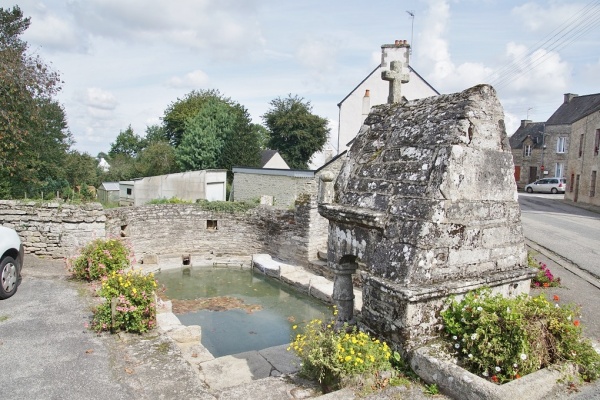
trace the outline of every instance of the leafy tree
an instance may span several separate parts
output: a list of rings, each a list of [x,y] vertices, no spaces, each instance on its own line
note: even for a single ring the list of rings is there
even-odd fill
[[[68,183],[73,187],[77,186],[86,187],[89,185],[96,187],[100,185],[101,181],[101,177],[100,172],[97,166],[97,160],[92,156],[86,153],[81,153],[75,150],[67,152],[66,154],[64,166]]]
[[[121,130],[114,143],[111,143],[111,147],[109,151],[109,156],[114,156],[117,154],[124,154],[129,156],[134,157],[140,152],[144,145],[142,139],[134,133],[130,124],[125,131],[122,131]]]
[[[189,93],[183,98],[171,103],[165,111],[163,119],[166,137],[173,146],[178,147],[183,138],[188,120],[196,115],[203,107],[206,102],[210,99],[220,99],[226,102],[231,101],[225,98],[216,90],[201,90],[199,91],[193,91]]]
[[[185,125],[184,135],[176,152],[176,159],[179,166],[182,170],[192,170],[213,169],[218,168],[221,155],[225,141],[235,127],[235,121],[230,117],[228,105],[217,99],[209,99],[203,105],[197,114],[187,119]]]
[[[39,57],[27,54],[28,44],[19,38],[30,25],[30,18],[24,18],[19,6],[9,9],[0,8],[0,177],[0,195],[4,197],[12,196],[27,189],[28,184],[37,180],[39,175],[35,169],[36,160],[27,160],[35,143],[30,137],[47,131],[48,123],[44,114],[52,102],[52,97],[59,89],[60,80],[58,74],[50,69]]]
[[[159,142],[170,142],[167,136],[165,127],[157,124],[151,125],[146,127],[145,145],[148,146],[151,144]]]
[[[171,104],[165,112],[164,120],[166,135],[172,145],[176,146],[176,159],[180,170],[188,170],[214,168],[230,169],[234,165],[258,166],[260,159],[260,148],[258,131],[253,129],[248,112],[244,107],[228,98],[224,97],[217,91],[193,91],[183,99]]]
[[[256,137],[258,141],[258,145],[261,150],[264,150],[269,148],[268,146],[270,138],[269,130],[262,125],[253,123],[251,126],[253,131],[253,133]]]
[[[327,119],[312,114],[312,105],[303,98],[289,94],[287,98],[278,97],[270,102],[271,109],[261,117],[270,132],[270,139],[268,144],[270,148],[278,150],[289,166],[296,169],[307,169],[309,160],[314,153],[323,149],[329,133]]]
[[[107,160],[110,165],[109,171],[101,173],[101,181],[112,181],[129,180],[140,176],[136,170],[136,159],[124,153],[118,153],[111,157]]]
[[[139,174],[139,177],[162,175],[172,173],[178,171],[177,165],[175,161],[175,149],[165,141],[159,141],[152,143],[141,152],[136,160],[136,170]]]

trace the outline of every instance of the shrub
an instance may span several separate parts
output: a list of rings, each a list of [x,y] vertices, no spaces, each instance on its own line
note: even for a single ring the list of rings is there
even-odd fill
[[[102,239],[98,239],[93,241],[83,248],[81,255],[74,260],[70,261],[70,270],[76,278],[90,281],[97,280],[115,271],[127,268],[130,264],[129,256],[130,254],[129,248],[121,241],[117,239],[112,239],[106,240]]]
[[[529,253],[528,256],[528,263],[529,267],[538,269],[536,276],[532,278],[531,285],[532,288],[547,287],[556,287],[560,286],[561,282],[560,278],[553,275],[550,270],[545,263],[539,262],[534,259]]]
[[[156,323],[156,308],[154,298],[154,294],[157,284],[153,274],[146,275],[139,271],[113,271],[111,274],[102,278],[102,285],[98,293],[106,300],[96,310],[92,322],[92,329],[99,331],[118,331],[122,330],[127,332],[142,333],[152,329]],[[114,319],[112,312],[112,302],[115,306]]]
[[[192,204],[193,202],[189,200],[185,200],[175,197],[169,198],[171,199],[163,198],[153,199],[147,202],[147,204],[151,204],[155,205],[160,204]]]
[[[472,372],[497,383],[506,382],[553,364],[565,361],[571,362],[577,367],[582,379],[587,381],[597,379],[600,375],[600,357],[588,341],[582,338],[580,324],[576,317],[580,311],[571,305],[562,306],[550,303],[543,295],[532,297],[524,295],[511,299],[497,295],[493,296],[488,288],[465,294],[464,300],[450,299],[448,308],[441,314],[452,349],[465,367]]]
[[[296,335],[288,350],[293,350],[302,361],[301,372],[305,377],[319,381],[325,392],[338,388],[344,378],[348,378],[360,375],[373,379],[377,383],[380,372],[393,370],[390,361],[391,351],[387,344],[376,339],[363,332],[358,331],[356,327],[338,332],[333,327],[333,323],[324,323],[320,320],[311,320],[303,330],[303,332]]]

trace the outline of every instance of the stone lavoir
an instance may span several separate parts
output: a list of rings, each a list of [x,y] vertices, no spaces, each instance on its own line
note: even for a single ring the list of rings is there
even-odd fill
[[[339,310],[337,323],[353,322],[352,274],[360,273],[363,284],[363,304],[361,325],[407,352],[438,335],[440,327],[439,313],[447,297],[488,285],[495,292],[512,295],[528,292],[532,272],[528,267],[513,172],[513,163],[503,121],[504,113],[492,86],[480,85],[458,93],[374,107],[349,151],[336,182],[323,176],[319,212],[329,220],[328,265],[335,273],[334,298]]]

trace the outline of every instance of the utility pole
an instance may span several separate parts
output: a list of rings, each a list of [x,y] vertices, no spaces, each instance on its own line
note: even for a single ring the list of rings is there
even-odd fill
[[[415,15],[414,11],[410,10],[412,11],[406,11],[409,15],[411,18],[411,38],[410,43],[409,54],[412,55],[413,42],[414,26],[414,19]]]

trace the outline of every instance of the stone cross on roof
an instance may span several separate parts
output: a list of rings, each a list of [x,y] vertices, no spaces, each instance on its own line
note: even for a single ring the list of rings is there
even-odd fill
[[[383,80],[389,81],[389,90],[388,103],[390,104],[402,102],[401,85],[409,82],[409,74],[404,72],[403,71],[403,61],[391,61],[390,66],[390,70],[386,70],[382,71],[381,75]]]

